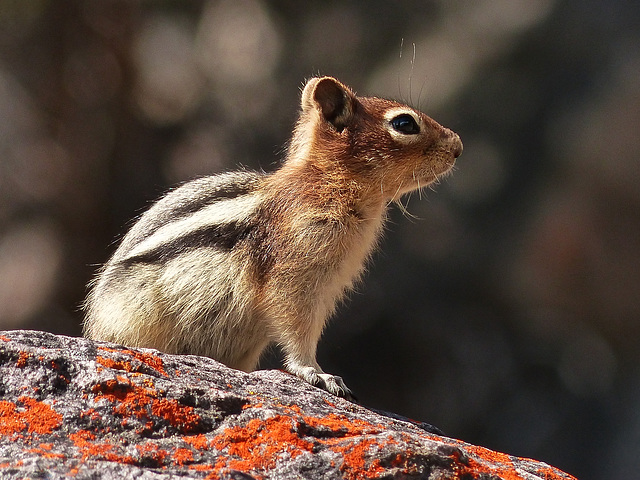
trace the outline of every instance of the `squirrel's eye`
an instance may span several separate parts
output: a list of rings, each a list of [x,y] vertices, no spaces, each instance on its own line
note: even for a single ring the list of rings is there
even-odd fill
[[[412,116],[408,114],[400,114],[390,120],[391,126],[397,131],[404,134],[411,135],[420,133],[420,128]]]

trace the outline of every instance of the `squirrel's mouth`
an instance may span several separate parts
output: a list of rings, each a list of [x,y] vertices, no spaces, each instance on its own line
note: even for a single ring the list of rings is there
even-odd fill
[[[434,164],[432,156],[430,159],[430,164],[419,168],[413,171],[410,177],[397,188],[394,195],[392,196],[391,201],[397,201],[405,194],[418,190],[431,185],[436,185],[441,182],[444,178],[448,176],[453,169],[455,162],[455,157],[451,156],[443,156],[439,161]]]
[[[427,173],[425,180],[428,182],[423,185],[438,184],[443,179],[449,175],[453,168],[455,163],[455,158],[449,159],[451,160],[445,159],[438,165],[433,166]]]
[[[434,160],[433,156],[428,160],[430,160],[428,164],[421,168],[419,173],[417,172],[414,173],[414,178],[418,184],[415,188],[420,188],[427,185],[438,183],[450,173],[454,167],[457,156],[452,152],[444,152]]]

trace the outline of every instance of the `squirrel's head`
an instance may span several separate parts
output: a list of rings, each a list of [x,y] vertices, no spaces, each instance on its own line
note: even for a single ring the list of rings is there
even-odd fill
[[[289,156],[292,162],[301,161],[311,162],[317,167],[329,170],[336,167],[353,176],[354,180],[381,193],[385,200],[397,199],[402,194],[432,183],[451,169],[456,159],[462,152],[462,142],[457,134],[442,126],[426,115],[408,106],[392,101],[375,97],[359,97],[346,86],[332,77],[317,77],[309,80],[303,90],[301,100],[301,115],[292,140]]]

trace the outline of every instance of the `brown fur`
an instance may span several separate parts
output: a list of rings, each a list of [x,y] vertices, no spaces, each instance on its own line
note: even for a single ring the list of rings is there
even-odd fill
[[[338,302],[358,278],[381,233],[388,204],[407,192],[430,184],[450,169],[463,148],[458,136],[420,112],[391,101],[373,97],[358,97],[347,87],[331,77],[312,78],[303,89],[300,115],[283,166],[272,174],[239,173],[207,178],[187,185],[169,194],[141,218],[100,274],[88,298],[85,332],[89,337],[174,352],[208,355],[238,369],[253,370],[268,343],[277,341],[283,348],[287,370],[333,393],[349,397],[350,392],[339,377],[324,373],[315,360],[316,346],[326,322]],[[408,134],[395,128],[392,120],[399,115],[412,118],[419,127],[419,133]]]

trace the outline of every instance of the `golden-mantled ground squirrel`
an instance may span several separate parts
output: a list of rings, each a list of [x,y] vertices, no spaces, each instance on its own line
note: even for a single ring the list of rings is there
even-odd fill
[[[348,87],[331,77],[309,79],[302,93],[300,114],[283,165],[273,173],[241,171],[200,178],[169,192],[140,217],[96,278],[86,302],[85,334],[88,338],[117,342],[130,346],[149,347],[172,353],[206,355],[244,372],[254,370],[266,345],[276,341],[285,353],[285,370],[334,394],[349,398],[351,393],[340,377],[324,373],[316,361],[316,348],[323,329],[336,304],[358,278],[381,233],[389,203],[406,193],[430,184],[450,170],[463,148],[458,135],[408,106],[375,97],[357,97]]]

